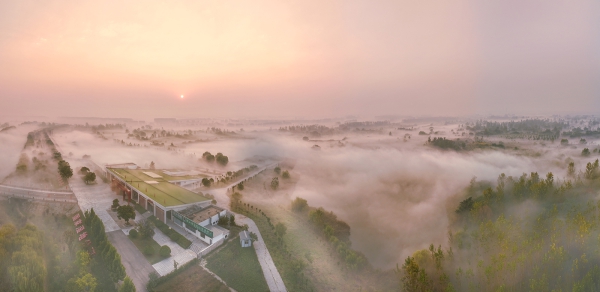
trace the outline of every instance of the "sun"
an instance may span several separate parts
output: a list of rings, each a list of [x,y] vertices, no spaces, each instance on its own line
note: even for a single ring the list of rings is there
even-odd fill
[[[183,99],[184,97],[184,95],[181,95],[180,98]]]

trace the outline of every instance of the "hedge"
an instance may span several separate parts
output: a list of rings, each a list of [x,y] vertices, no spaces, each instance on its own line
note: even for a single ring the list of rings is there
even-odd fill
[[[154,224],[158,229],[183,248],[186,249],[190,246],[192,242],[179,233],[173,229],[171,228],[166,224],[154,217],[149,217],[149,218]]]

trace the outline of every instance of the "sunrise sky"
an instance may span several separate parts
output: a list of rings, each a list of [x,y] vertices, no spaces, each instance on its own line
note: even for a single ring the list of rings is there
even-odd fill
[[[313,117],[355,115],[429,115],[597,113],[600,108],[600,2],[596,1],[304,1],[201,1],[113,1],[22,0],[0,2],[0,116],[88,116],[145,118],[162,117]]]

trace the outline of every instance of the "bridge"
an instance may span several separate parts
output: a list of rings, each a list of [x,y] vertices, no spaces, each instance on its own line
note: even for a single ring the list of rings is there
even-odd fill
[[[77,203],[77,199],[72,191],[60,191],[29,188],[14,186],[0,184],[0,196],[11,198],[19,198],[31,200],[35,200],[51,202],[62,202]]]

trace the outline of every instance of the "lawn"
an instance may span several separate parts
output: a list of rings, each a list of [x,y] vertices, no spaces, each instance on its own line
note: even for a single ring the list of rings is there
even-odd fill
[[[144,239],[140,238],[142,237],[135,238],[135,239],[130,236],[128,236],[130,240],[131,240],[150,263],[150,264],[154,264],[164,259],[166,257],[161,257],[159,254],[159,250],[161,246],[153,239],[152,238]],[[154,252],[150,255],[146,255],[144,252],[144,248],[147,246],[151,246]]]
[[[157,292],[178,291],[200,291],[229,292],[228,287],[216,279],[201,267],[197,263],[180,274],[168,280],[154,288],[153,291]]]
[[[207,259],[207,268],[224,280],[230,287],[238,291],[267,291],[269,290],[263,274],[254,248],[250,247],[242,248],[238,238],[233,238],[220,250],[210,255]]]

